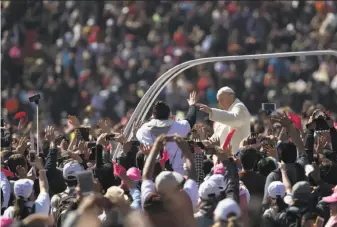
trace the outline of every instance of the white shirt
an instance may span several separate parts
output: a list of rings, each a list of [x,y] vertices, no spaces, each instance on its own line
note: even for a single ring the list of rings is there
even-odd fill
[[[45,192],[41,192],[35,201],[36,202],[30,201],[26,202],[26,206],[29,207],[33,207],[34,203],[35,205],[35,213],[49,215],[50,207],[50,198],[49,194]],[[14,208],[13,206],[9,206],[5,211],[3,215],[4,217],[13,218],[14,212]]]
[[[193,208],[195,209],[197,205],[199,196],[198,193],[198,188],[197,184],[194,180],[190,179],[186,180],[183,188],[191,200],[192,202]],[[141,191],[141,198],[142,208],[144,204],[144,203],[148,198],[150,194],[155,192],[155,186],[153,181],[151,180],[144,180],[143,182],[142,180]]]
[[[11,187],[9,182],[7,178],[3,172],[1,172],[1,187],[3,195],[3,202],[1,207],[3,208],[7,208],[8,207],[9,199],[10,199]]]
[[[150,146],[153,144],[156,138],[151,132],[150,126],[156,126],[160,127],[162,123],[163,126],[172,125],[166,135],[172,135],[177,134],[183,137],[187,136],[191,129],[188,121],[184,120],[179,121],[165,120],[160,120],[152,119],[152,120],[142,125],[142,126],[137,132],[136,136],[139,142]],[[170,157],[169,160],[171,164],[174,171],[184,175],[182,153],[180,149],[175,142],[167,142],[165,147]]]
[[[242,140],[250,135],[250,120],[251,116],[248,110],[242,102],[237,98],[227,111],[214,108],[212,108],[212,112],[209,115],[210,120],[215,121],[214,128],[214,133],[212,137],[218,137],[220,140],[220,145],[222,146],[226,139],[228,134],[231,130],[235,128],[236,130],[231,141],[232,149],[233,154],[235,154],[239,148],[240,143]]]

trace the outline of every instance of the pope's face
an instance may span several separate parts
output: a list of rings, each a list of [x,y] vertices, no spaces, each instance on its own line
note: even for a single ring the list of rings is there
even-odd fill
[[[218,94],[217,99],[219,104],[222,109],[227,110],[228,110],[231,105],[232,105],[233,101],[233,97],[234,97],[232,93],[223,93],[219,95]]]

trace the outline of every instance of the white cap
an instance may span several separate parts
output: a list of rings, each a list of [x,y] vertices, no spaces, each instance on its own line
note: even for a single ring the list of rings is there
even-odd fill
[[[180,174],[176,172],[164,171],[162,171],[156,178],[155,180],[155,184],[157,192],[161,192],[172,189],[176,189],[184,180],[184,177]]]
[[[246,187],[245,185],[241,184],[240,185],[239,190],[239,194],[240,196],[245,195],[246,197],[247,203],[249,203],[250,199],[250,195],[249,191]]]
[[[224,176],[220,174],[214,174],[211,176],[206,180],[211,181],[215,182],[215,183],[218,187],[220,191],[224,191],[226,188],[226,184],[224,180]]]
[[[285,186],[281,181],[275,181],[271,183],[270,184],[268,187],[268,195],[273,198],[276,199],[278,195],[279,196],[282,198],[284,197],[286,193]]]
[[[214,218],[222,221],[226,221],[228,219],[228,215],[231,214],[233,214],[238,217],[241,215],[241,211],[239,206],[233,199],[227,198],[219,202],[214,212]]]
[[[223,93],[230,93],[234,94],[235,92],[230,87],[226,86],[221,88],[220,88],[217,93],[217,96]]]
[[[213,197],[216,197],[220,195],[220,191],[218,186],[214,181],[208,180],[206,181],[204,181],[199,187],[198,194],[199,192],[199,197],[204,200],[208,200]]]
[[[69,161],[71,162],[66,163],[63,168],[63,177],[67,180],[71,180],[68,178],[75,178],[77,173],[84,170],[84,168],[78,162],[74,161]]]
[[[20,179],[16,181],[15,180],[14,187],[14,193],[16,197],[22,196],[24,199],[28,199],[32,193],[33,192],[33,188],[34,182],[32,180],[28,179]]]

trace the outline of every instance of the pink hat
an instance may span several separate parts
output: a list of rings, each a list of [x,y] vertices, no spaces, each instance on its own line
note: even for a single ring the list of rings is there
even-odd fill
[[[323,201],[327,203],[337,203],[337,192],[335,192],[331,195],[326,197],[323,197]]]
[[[4,216],[0,217],[0,226],[5,227],[9,227],[13,222],[13,220],[11,218],[3,217]]]
[[[139,169],[135,167],[131,167],[131,168],[127,170],[126,175],[133,181],[137,181],[141,179],[141,173]]]

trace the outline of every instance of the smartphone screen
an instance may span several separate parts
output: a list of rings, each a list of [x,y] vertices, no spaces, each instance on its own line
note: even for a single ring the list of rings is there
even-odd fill
[[[82,127],[80,128],[79,129],[80,135],[82,138],[82,140],[86,141],[90,141],[89,134],[90,134],[89,132],[89,128]]]
[[[29,151],[29,159],[31,163],[35,162],[36,160],[36,152],[34,151]]]
[[[274,103],[262,103],[262,110],[270,112],[270,113],[276,110],[276,104]]]
[[[80,171],[76,176],[77,180],[80,187],[81,195],[85,196],[93,193],[93,175],[92,171]]]

